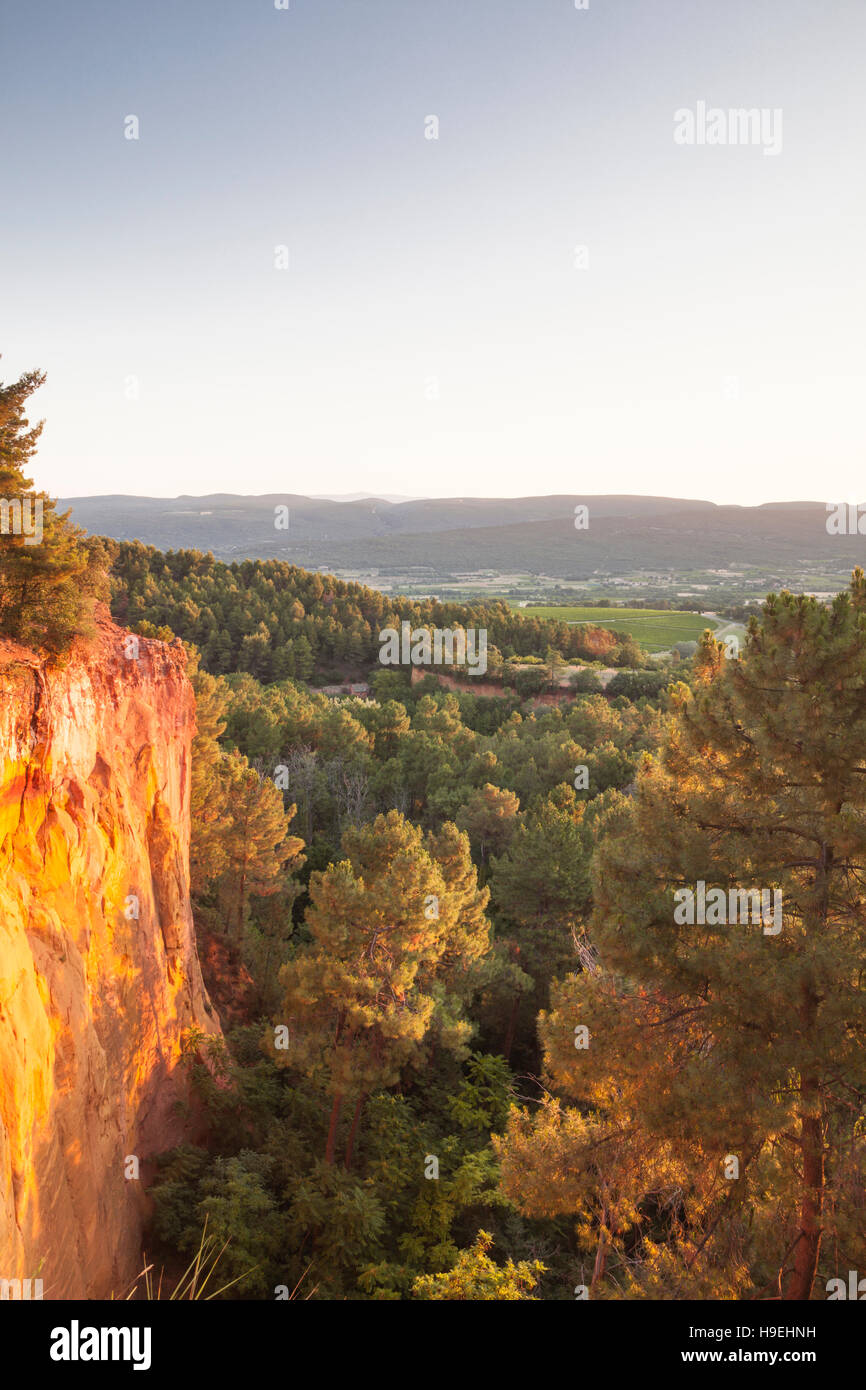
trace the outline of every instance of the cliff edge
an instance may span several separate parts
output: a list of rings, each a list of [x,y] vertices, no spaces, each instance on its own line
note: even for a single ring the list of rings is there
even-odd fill
[[[202,982],[189,899],[190,747],[195,728],[194,699],[181,646],[134,638],[102,617],[96,642],[75,649],[62,667],[51,667],[33,652],[0,640],[0,1279],[42,1278],[45,1299],[121,1296],[140,1268],[140,1238],[150,1157],[190,1136],[189,1125],[175,1105],[188,1099],[185,1071],[179,1064],[183,1031],[194,1025],[213,1035],[221,1029]]]

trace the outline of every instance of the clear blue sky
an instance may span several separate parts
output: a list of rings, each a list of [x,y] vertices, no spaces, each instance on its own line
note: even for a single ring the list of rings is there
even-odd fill
[[[864,480],[864,71],[866,4],[853,0],[595,0],[582,12],[569,0],[292,0],[286,12],[266,0],[26,0],[3,0],[0,17],[3,202],[0,231],[0,377],[39,364],[50,373],[33,411],[47,418],[37,480],[54,493],[385,492],[419,495],[640,492],[740,501],[865,496]],[[673,137],[675,110],[714,106],[782,109],[783,147],[774,157],[758,146],[677,146]],[[124,138],[126,116],[139,117],[139,141]],[[277,245],[289,246],[289,270],[274,268]],[[439,140],[424,139],[428,115],[439,119]],[[588,268],[575,268],[575,246],[588,247]]]

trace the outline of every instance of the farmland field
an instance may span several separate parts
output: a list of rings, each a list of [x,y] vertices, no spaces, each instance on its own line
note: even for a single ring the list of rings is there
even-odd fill
[[[695,613],[669,610],[633,609],[563,605],[559,606],[532,606],[521,610],[525,615],[552,619],[569,623],[591,623],[632,635],[639,644],[650,652],[667,650],[678,641],[696,641],[707,627],[714,629],[719,626],[718,620],[707,618]]]

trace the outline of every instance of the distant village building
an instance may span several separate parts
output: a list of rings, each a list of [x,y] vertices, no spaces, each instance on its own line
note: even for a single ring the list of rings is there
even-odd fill
[[[320,692],[331,698],[349,697],[366,698],[370,696],[370,687],[368,682],[358,682],[339,685],[333,684],[320,687]]]

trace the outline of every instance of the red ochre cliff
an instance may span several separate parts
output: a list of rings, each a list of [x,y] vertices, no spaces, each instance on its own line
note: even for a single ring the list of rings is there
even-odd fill
[[[138,638],[138,658],[127,634],[103,618],[94,644],[74,651],[64,667],[50,667],[34,653],[0,640],[0,1279],[42,1278],[45,1299],[121,1295],[140,1269],[140,1238],[150,1157],[190,1136],[174,1104],[187,1099],[185,1068],[179,1065],[183,1031],[195,1024],[211,1035],[221,1031],[200,976],[188,890],[190,747],[194,729],[194,700],[181,647]],[[125,1177],[126,1157],[138,1157],[141,1180]]]

